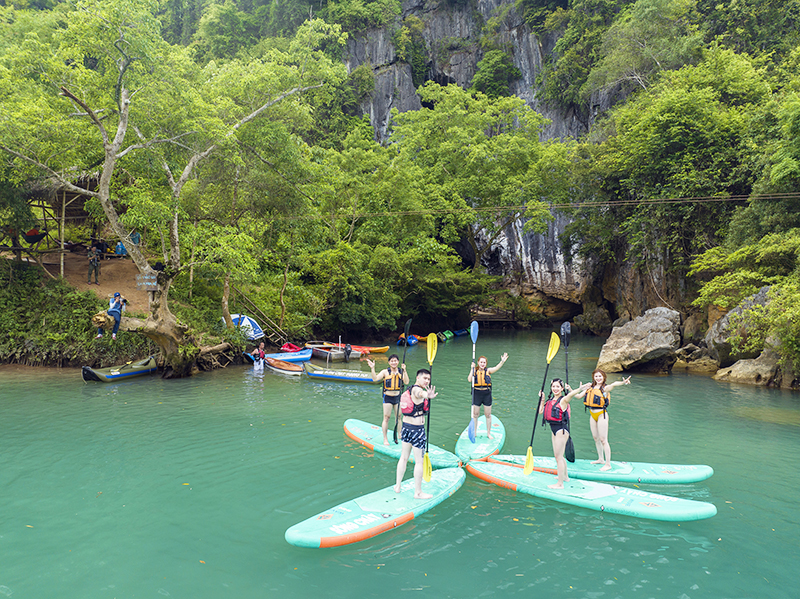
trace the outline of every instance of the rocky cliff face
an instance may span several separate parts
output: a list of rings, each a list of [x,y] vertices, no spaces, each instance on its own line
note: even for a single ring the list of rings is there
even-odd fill
[[[469,5],[457,7],[433,0],[405,0],[396,28],[401,26],[401,20],[413,15],[424,22],[424,36],[427,53],[427,69],[429,78],[443,85],[454,83],[466,88],[470,86],[484,52],[479,43],[482,32],[482,24],[502,12],[506,13],[494,38],[498,43],[509,48],[513,63],[522,72],[522,78],[512,84],[511,91],[552,122],[544,130],[544,138],[577,137],[588,130],[589,122],[573,113],[565,113],[542,104],[535,97],[535,80],[542,68],[544,58],[551,50],[557,38],[541,39],[531,32],[514,7],[514,0],[476,0],[475,10]],[[379,141],[386,140],[390,110],[395,107],[400,111],[420,109],[420,102],[412,81],[410,65],[398,59],[392,40],[393,31],[389,29],[372,29],[352,35],[347,46],[346,63],[350,71],[362,64],[369,64],[375,75],[375,94],[361,106],[364,114],[368,114]],[[609,108],[604,104],[611,99],[603,97],[595,100],[595,113]]]
[[[508,286],[537,304],[545,304],[544,313],[553,319],[565,319],[584,314],[580,327],[599,334],[608,332],[615,318],[634,318],[652,307],[674,305],[663,290],[670,288],[662,272],[643,273],[623,262],[608,266],[564,256],[558,239],[568,222],[561,214],[557,216],[544,235],[524,233],[522,221],[510,225],[485,256],[482,263],[490,273],[504,277]],[[543,139],[576,138],[587,132],[593,118],[608,109],[615,100],[614,94],[599,95],[591,100],[592,108],[588,117],[564,112],[542,104],[535,96],[535,80],[557,39],[556,35],[542,39],[533,34],[514,7],[514,0],[480,0],[461,6],[452,6],[446,2],[433,0],[406,0],[396,26],[412,14],[424,23],[427,77],[443,85],[454,83],[466,88],[470,86],[484,52],[479,43],[483,25],[491,18],[504,15],[493,39],[509,49],[512,60],[523,76],[512,84],[511,91],[525,100],[530,107],[550,120],[543,133]],[[375,29],[356,34],[348,42],[346,62],[350,71],[362,64],[370,65],[375,76],[375,92],[361,107],[364,114],[368,114],[378,141],[386,142],[391,108],[397,108],[401,112],[420,109],[421,104],[413,84],[411,65],[398,59],[392,40],[393,30]]]

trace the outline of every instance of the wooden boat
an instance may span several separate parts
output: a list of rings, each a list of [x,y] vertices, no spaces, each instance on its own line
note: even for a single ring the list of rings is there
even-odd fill
[[[265,365],[273,371],[283,374],[300,376],[303,372],[303,367],[299,364],[276,359],[267,357],[265,359]]]
[[[121,366],[115,366],[98,369],[87,366],[83,366],[81,370],[81,374],[84,381],[113,382],[151,373],[157,371],[157,366],[154,356],[148,358],[137,362],[129,362]]]
[[[312,379],[322,381],[364,382],[367,383],[373,383],[371,373],[355,370],[323,368],[312,364],[306,361],[303,366],[307,375]]]
[[[265,358],[271,358],[288,362],[296,363],[310,360],[312,356],[312,351],[310,348],[297,352],[285,352],[265,354]],[[250,353],[242,352],[252,363],[253,361],[253,355]]]
[[[352,350],[360,351],[363,354],[372,354],[387,353],[390,346],[381,346],[379,347],[369,346],[351,345],[350,346]],[[347,344],[331,343],[331,346],[337,349],[344,349]]]
[[[313,356],[328,362],[334,362],[347,361],[360,358],[363,354],[359,350],[351,349],[348,355],[346,348],[340,349],[330,342],[320,341],[313,341],[306,343],[306,348],[311,348]]]

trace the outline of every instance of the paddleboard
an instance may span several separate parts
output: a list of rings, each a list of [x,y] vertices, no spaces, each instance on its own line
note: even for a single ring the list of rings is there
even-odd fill
[[[388,433],[389,445],[384,445],[381,427],[356,419],[348,419],[344,424],[344,434],[368,448],[396,459],[400,458],[402,443],[394,443],[391,427]],[[455,468],[462,465],[456,455],[429,442],[429,456],[432,468]],[[412,450],[409,462],[414,463],[414,455]]]
[[[467,470],[479,478],[505,488],[530,494],[534,496],[599,511],[661,521],[689,521],[710,518],[717,513],[716,507],[710,503],[672,497],[624,487],[614,486],[598,482],[573,479],[566,481],[563,489],[551,489],[548,485],[554,484],[557,480],[555,476],[535,471],[526,476],[522,468],[493,462],[474,461],[467,464]]]
[[[574,463],[567,463],[568,476],[572,478],[604,482],[628,482],[652,484],[681,484],[699,482],[707,479],[712,476],[714,472],[712,467],[705,465],[683,465],[611,461],[611,470],[601,471],[602,464],[592,464],[590,460],[577,459]],[[523,467],[526,459],[526,455],[511,455],[506,454],[489,456],[488,461]],[[556,462],[554,457],[534,457],[534,470],[551,474],[556,474]]]
[[[395,492],[394,485],[343,503],[290,527],[285,534],[286,541],[299,547],[320,548],[341,546],[362,541],[397,527],[428,511],[452,495],[463,483],[466,476],[462,468],[450,468],[432,472],[431,481],[422,483],[422,491],[434,496],[430,499],[414,499],[414,478],[403,481],[400,494]]]
[[[475,436],[475,443],[472,443],[469,438],[468,431],[469,426],[462,432],[456,443],[455,452],[458,458],[464,463],[473,460],[484,460],[488,457],[498,453],[503,447],[506,435],[504,426],[498,417],[492,415],[492,423],[491,430],[493,438],[488,438],[486,427],[486,418],[482,414],[477,420],[477,428]]]

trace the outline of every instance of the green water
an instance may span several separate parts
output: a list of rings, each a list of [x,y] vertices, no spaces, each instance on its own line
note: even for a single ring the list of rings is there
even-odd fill
[[[633,376],[633,384],[612,393],[610,440],[615,460],[710,464],[716,475],[700,484],[669,486],[643,485],[639,488],[715,503],[719,514],[710,520],[678,524],[637,520],[549,502],[489,485],[472,477],[449,500],[407,525],[356,545],[328,550],[299,549],[284,542],[286,528],[333,505],[394,483],[395,462],[363,448],[343,435],[343,423],[349,416],[379,423],[381,406],[377,387],[295,379],[238,366],[176,382],[147,378],[116,384],[83,384],[77,371],[0,367],[0,598],[115,598],[409,597],[501,597],[512,596],[686,598],[795,597],[800,519],[797,511],[800,394],[717,383],[703,376]],[[549,333],[481,333],[477,349],[494,365],[505,350],[510,360],[495,376],[495,414],[502,419],[509,435],[504,452],[524,454],[530,439],[534,396],[542,384]],[[468,421],[471,344],[467,336],[439,346],[432,375],[440,394],[432,407],[431,440],[450,450]],[[597,339],[577,338],[569,346],[570,382],[587,381],[601,347]],[[595,458],[587,417],[578,410],[572,426],[578,458]],[[425,345],[409,349],[407,362],[413,371],[427,363]],[[547,429],[537,429],[534,453],[548,455],[551,448]],[[550,375],[564,376],[564,348],[550,366]]]

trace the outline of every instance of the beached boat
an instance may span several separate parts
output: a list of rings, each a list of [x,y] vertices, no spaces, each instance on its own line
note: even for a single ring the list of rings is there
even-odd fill
[[[360,352],[363,354],[373,354],[386,353],[390,346],[379,346],[381,347],[369,346],[354,345],[350,344],[351,350],[355,350]],[[335,343],[331,343],[331,346],[337,349],[344,349],[347,344]]]
[[[157,366],[154,356],[148,358],[137,362],[129,362],[123,365],[97,369],[87,366],[82,367],[81,374],[84,381],[113,382],[151,373],[157,371]]]
[[[352,359],[357,359],[362,356],[362,352],[351,347],[349,353],[346,346],[340,350],[334,343],[323,341],[311,341],[306,344],[306,348],[312,349],[312,355],[327,362],[335,362],[348,361]]]
[[[298,376],[303,374],[303,366],[299,364],[276,359],[267,357],[265,360],[265,365],[270,369],[278,373]]]
[[[470,332],[466,329],[460,329],[453,332],[453,333],[456,337],[461,336],[466,336]]]

